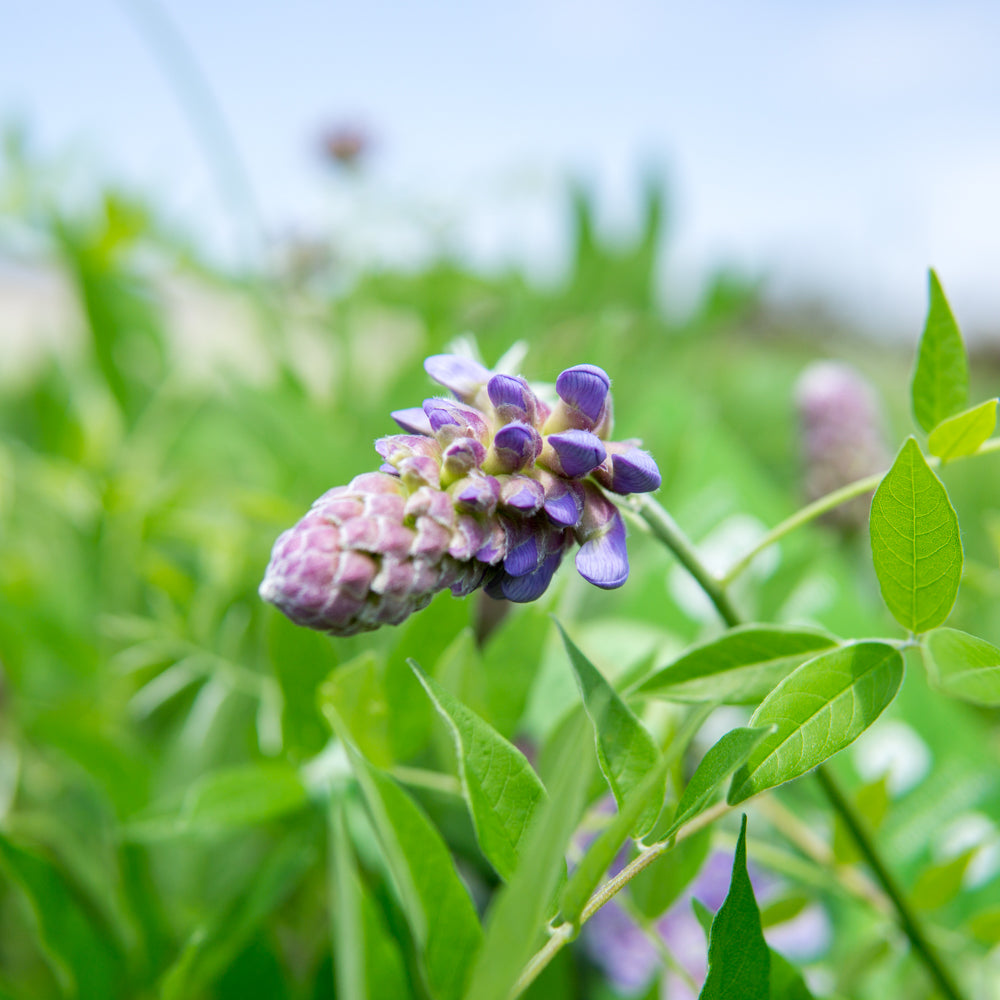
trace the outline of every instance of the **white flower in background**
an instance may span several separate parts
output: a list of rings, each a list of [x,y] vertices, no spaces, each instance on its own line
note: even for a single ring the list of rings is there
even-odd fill
[[[852,747],[854,764],[860,776],[867,782],[875,781],[884,775],[888,775],[888,789],[893,796],[901,795],[920,783],[929,771],[932,763],[932,755],[928,746],[912,727],[898,720],[886,720],[863,734]]]
[[[946,860],[972,849],[976,849],[964,873],[963,887],[967,889],[976,888],[989,882],[1000,872],[1000,830],[990,818],[979,812],[967,812],[955,817],[942,832],[935,853],[940,860]]]

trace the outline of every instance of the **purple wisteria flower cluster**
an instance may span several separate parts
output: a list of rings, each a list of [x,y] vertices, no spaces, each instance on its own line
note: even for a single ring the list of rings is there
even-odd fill
[[[545,592],[566,551],[577,541],[576,568],[587,581],[606,590],[623,585],[629,572],[623,519],[603,490],[624,494],[654,491],[662,482],[655,461],[635,441],[609,441],[613,418],[609,376],[599,367],[583,364],[562,371],[555,384],[557,399],[548,406],[520,376],[492,373],[476,361],[453,355],[436,355],[424,361],[429,376],[452,392],[454,398],[430,398],[419,407],[391,414],[404,433],[381,438],[374,445],[384,464],[321,496],[302,520],[278,538],[259,593],[297,623],[341,637],[401,622],[445,588],[462,597],[481,587],[491,596],[517,602],[533,601]]]

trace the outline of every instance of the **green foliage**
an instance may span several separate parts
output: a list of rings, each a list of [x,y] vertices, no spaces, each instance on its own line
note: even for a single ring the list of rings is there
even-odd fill
[[[927,464],[914,438],[910,437],[900,451],[892,467],[879,486],[873,498],[870,523],[873,560],[884,600],[897,621],[911,632],[921,633],[942,624],[948,618],[957,596],[964,557],[957,517],[943,485]]]
[[[431,678],[426,676],[412,660],[411,666],[437,710],[448,725],[454,739],[463,793],[471,814],[480,848],[503,880],[509,880],[517,866],[520,846],[533,818],[545,797],[545,789],[522,753]]]
[[[937,276],[932,269],[929,275],[929,307],[911,386],[911,395],[914,414],[919,425],[928,433],[934,430],[942,421],[963,409],[967,402],[969,381],[968,362],[960,332]]]
[[[793,669],[820,650],[835,645],[837,640],[817,630],[765,625],[748,625],[731,629],[719,638],[695,647],[667,666],[657,671],[643,682],[638,689],[639,694],[679,701],[712,701],[735,704],[755,704]]]
[[[945,461],[974,454],[995,430],[997,415],[997,399],[994,398],[944,420],[931,431],[928,437],[928,448],[931,453]]]
[[[589,718],[593,724],[598,762],[620,809],[624,809],[628,800],[637,790],[651,769],[655,770],[661,757],[651,736],[599,671],[582,653],[559,627]],[[637,815],[635,833],[639,837],[654,824],[662,806],[662,796],[650,795]]]
[[[765,699],[751,717],[750,727],[775,727],[751,752],[748,761],[735,773],[728,795],[729,804],[737,804],[749,797],[806,773],[850,744],[870,726],[895,697],[903,677],[903,658],[895,647],[880,642],[863,642],[845,646],[808,660],[785,678]]]
[[[992,706],[1000,706],[1000,649],[982,639],[951,628],[939,628],[926,633],[921,639],[921,651],[931,684],[951,696],[977,704]]]
[[[770,996],[770,954],[761,929],[760,916],[746,866],[746,816],[744,816],[734,858],[729,894],[712,922],[709,941],[708,974],[698,1000],[722,1000],[726,998],[745,1000],[767,1000]]]

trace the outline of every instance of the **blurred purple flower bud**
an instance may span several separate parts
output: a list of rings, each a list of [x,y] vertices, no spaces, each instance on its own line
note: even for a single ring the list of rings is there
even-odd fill
[[[610,379],[604,370],[596,366],[584,364],[564,370],[556,379],[556,391],[564,402],[580,411],[591,423],[596,424],[600,418],[610,389]]]
[[[490,431],[488,423],[483,414],[472,407],[448,399],[432,398],[424,401],[423,408],[433,432],[444,446],[460,437],[472,437],[485,445],[489,443]]]
[[[454,355],[435,355],[427,358],[424,363],[424,368],[430,377],[453,392],[458,399],[464,402],[471,402],[485,383],[490,379],[490,372],[483,365],[471,359]]]
[[[551,449],[543,452],[543,458],[553,471],[571,478],[579,478],[588,474],[605,460],[606,450],[602,441],[594,434],[584,430],[572,429],[561,433],[547,435],[546,443]]]

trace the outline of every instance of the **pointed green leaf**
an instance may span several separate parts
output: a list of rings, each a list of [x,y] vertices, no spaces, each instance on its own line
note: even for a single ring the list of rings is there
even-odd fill
[[[944,420],[928,436],[928,447],[931,453],[945,461],[974,454],[993,432],[996,426],[998,400],[994,398]]]
[[[705,935],[707,941],[710,935],[713,918],[712,912],[701,900],[696,897],[692,897],[691,902],[692,906],[692,910]]]
[[[1000,706],[1000,649],[985,640],[951,628],[939,628],[926,633],[921,639],[921,653],[932,686],[954,697],[985,706]]]
[[[582,719],[565,743],[554,766],[549,786],[550,796],[538,809],[526,835],[519,865],[511,880],[494,899],[486,918],[483,945],[476,959],[465,994],[465,1000],[507,1000],[522,970],[539,945],[547,920],[552,916],[552,901],[557,885],[565,870],[563,859],[584,807],[586,794],[594,770],[588,729]]]
[[[345,741],[345,746],[411,930],[421,955],[423,972],[431,995],[442,1000],[460,997],[470,960],[480,944],[481,931],[471,899],[455,868],[445,843],[420,808],[391,778],[364,759],[351,743]]]
[[[953,857],[925,868],[918,878],[910,894],[912,905],[923,910],[934,910],[943,906],[956,896],[961,889],[966,870],[979,847],[972,847]]]
[[[789,672],[822,649],[836,645],[837,639],[815,629],[760,625],[748,625],[732,629],[718,638],[690,649],[678,659],[647,678],[638,689],[637,694],[675,701],[715,701],[728,704],[756,704]]]
[[[737,728],[727,733],[714,745],[705,754],[683,792],[672,822],[666,836],[670,836],[687,822],[702,812],[711,802],[722,783],[741,766],[746,762],[752,752],[773,730],[771,726],[762,728]]]
[[[941,422],[959,411],[966,405],[968,393],[968,361],[960,332],[937,276],[933,270],[929,273],[929,309],[919,348],[911,389],[913,411],[919,425],[927,432],[934,430]]]
[[[709,940],[708,973],[698,1000],[770,1000],[770,955],[761,927],[760,916],[746,868],[746,833],[747,821],[744,815],[735,854],[729,892],[712,923]]]
[[[757,709],[749,721],[752,727],[777,726],[776,731],[765,737],[734,776],[728,797],[729,804],[735,804],[753,795],[804,774],[847,746],[868,728],[894,698],[903,677],[903,657],[895,647],[880,642],[859,642],[822,654],[803,664],[782,681]]]
[[[1000,943],[1000,906],[985,909],[969,919],[966,925],[968,932],[978,941],[991,948]]]
[[[667,750],[588,849],[572,874],[560,898],[560,911],[565,922],[576,923],[588,900],[621,848],[649,801],[663,802],[667,773],[687,747],[704,722],[711,709],[706,707],[693,711]]]
[[[578,683],[587,713],[593,726],[599,764],[620,809],[658,762],[660,757],[655,741],[600,672],[573,643],[559,624],[559,629]],[[662,806],[662,791],[658,796],[654,788],[636,820],[635,835],[640,836],[654,824]]]
[[[898,622],[913,633],[920,633],[940,625],[946,620],[956,599],[962,572],[963,552],[957,517],[942,483],[927,464],[914,438],[910,437],[902,447],[892,467],[879,485],[872,502],[870,526],[873,561],[884,601]]]
[[[520,751],[430,677],[426,676],[414,660],[409,660],[411,667],[452,733],[463,792],[471,814],[480,848],[504,881],[509,881],[515,869],[522,840],[539,805],[545,797],[545,790],[530,764]]]

